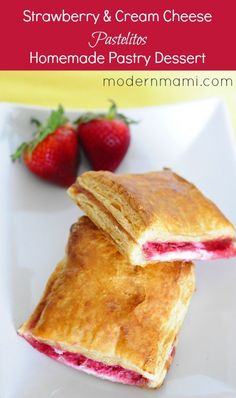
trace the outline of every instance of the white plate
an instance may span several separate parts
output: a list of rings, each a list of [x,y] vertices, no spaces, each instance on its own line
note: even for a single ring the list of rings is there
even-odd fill
[[[197,280],[197,288],[181,332],[176,357],[163,386],[159,392],[148,391],[100,380],[57,363],[34,350],[22,339],[16,335],[16,329],[29,315],[40,297],[46,281],[58,260],[62,257],[70,226],[80,214],[63,189],[52,186],[41,181],[29,173],[22,164],[12,164],[9,155],[22,140],[31,136],[32,128],[29,123],[30,116],[46,119],[49,109],[6,104],[0,104],[1,154],[1,223],[1,250],[3,262],[1,269],[0,286],[1,325],[0,330],[1,351],[0,358],[0,398],[95,398],[128,398],[149,397],[155,395],[167,398],[181,398],[212,397],[217,398],[236,397],[236,351],[235,347],[236,325],[236,259],[198,264],[196,268]],[[224,104],[218,99],[200,101],[160,107],[152,107],[127,110],[128,115],[141,121],[138,125],[132,126],[132,142],[129,151],[118,172],[139,172],[159,169],[165,166],[169,166],[198,185],[208,196],[214,200],[231,220],[236,224],[236,167],[234,147],[231,129]],[[72,120],[78,116],[78,112],[72,111],[68,113]]]

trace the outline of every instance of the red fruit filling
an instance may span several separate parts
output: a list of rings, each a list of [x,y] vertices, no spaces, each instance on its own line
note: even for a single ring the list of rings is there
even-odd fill
[[[206,253],[208,254],[207,258],[224,258],[234,256],[236,255],[236,248],[235,241],[230,238],[223,238],[219,239],[201,242],[148,242],[143,245],[142,248],[145,258],[150,259],[156,256],[173,252],[184,252],[188,251],[193,252],[193,258],[200,259],[206,257]]]
[[[125,369],[120,366],[116,365],[108,365],[98,361],[90,359],[81,354],[73,353],[66,351],[61,350],[60,348],[54,347],[38,341],[29,335],[22,335],[34,348],[43,353],[49,357],[54,359],[60,362],[73,367],[98,376],[118,382],[125,384],[140,386],[144,386],[148,384],[148,380],[141,375],[133,371]]]

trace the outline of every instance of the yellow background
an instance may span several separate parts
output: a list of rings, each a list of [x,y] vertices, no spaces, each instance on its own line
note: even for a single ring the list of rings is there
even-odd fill
[[[88,110],[91,108],[102,108],[108,106],[107,99],[111,98],[115,100],[120,107],[126,107],[156,105],[176,102],[208,97],[217,96],[224,97],[228,105],[231,115],[234,127],[236,132],[236,88],[234,87],[117,87],[103,88],[102,83],[102,77],[119,77],[126,78],[131,76],[144,78],[147,77],[196,77],[230,77],[236,81],[236,71],[230,72],[201,72],[197,71],[191,72],[130,72],[69,72],[63,71],[37,72],[32,71],[14,72],[8,71],[6,72],[0,72],[0,101],[21,103],[54,107],[61,103],[66,108],[82,108]]]

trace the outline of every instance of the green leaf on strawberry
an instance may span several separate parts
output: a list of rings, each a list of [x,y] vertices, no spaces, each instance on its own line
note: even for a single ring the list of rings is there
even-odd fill
[[[32,152],[35,147],[41,142],[50,134],[51,134],[58,128],[68,122],[68,118],[65,115],[63,107],[59,105],[57,110],[53,110],[45,123],[41,123],[41,122],[34,118],[31,119],[31,123],[35,124],[37,128],[36,132],[34,133],[34,137],[31,141],[22,143],[17,149],[14,154],[11,155],[11,159],[14,161],[20,157],[21,157],[24,152],[26,148]]]
[[[67,118],[64,113],[63,107],[59,106],[57,110],[52,111],[47,121],[43,123],[34,118],[30,120],[37,128],[33,139],[28,142],[22,143],[11,157],[13,161],[20,157],[22,157],[25,166],[34,174],[46,181],[62,186],[67,187],[71,185],[76,179],[79,162],[79,148],[78,137],[75,128],[69,123]]]
[[[107,113],[101,113],[87,112],[80,116],[74,123],[78,125],[78,126],[83,123],[87,123],[93,120],[97,119],[114,120],[112,119],[121,120],[127,125],[134,124],[138,123],[138,122],[118,112],[117,106],[115,102],[112,100],[108,100],[112,103]]]

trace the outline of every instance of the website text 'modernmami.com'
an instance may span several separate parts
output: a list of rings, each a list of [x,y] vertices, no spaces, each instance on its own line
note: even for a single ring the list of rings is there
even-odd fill
[[[122,86],[131,87],[230,87],[234,86],[234,82],[232,78],[228,77],[220,77],[212,76],[208,77],[206,76],[202,77],[198,76],[184,77],[179,76],[171,77],[139,77],[132,75],[128,77],[117,76],[115,77],[102,77],[102,83],[103,87],[124,87]]]

